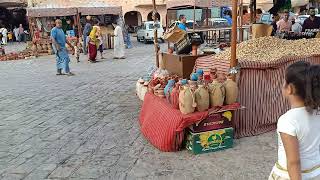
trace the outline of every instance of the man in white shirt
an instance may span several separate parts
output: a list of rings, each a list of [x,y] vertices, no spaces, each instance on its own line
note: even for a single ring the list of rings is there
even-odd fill
[[[7,43],[7,39],[8,37],[7,36],[8,32],[6,28],[4,27],[0,29],[0,31],[2,34],[2,44],[6,45]]]
[[[302,26],[299,21],[298,19],[294,19],[293,17],[292,22],[292,32],[298,33],[302,32]]]

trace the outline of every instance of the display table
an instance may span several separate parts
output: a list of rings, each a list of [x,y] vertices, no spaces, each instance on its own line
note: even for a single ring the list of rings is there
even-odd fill
[[[171,54],[163,52],[162,55],[164,67],[164,69],[168,70],[170,74],[176,74],[181,77],[184,78],[189,78],[189,77],[193,70],[195,63],[196,59],[203,56],[203,55],[196,56],[188,55],[183,55]]]
[[[157,148],[162,151],[170,152],[177,151],[181,149],[184,138],[184,130],[188,127],[194,124],[207,118],[211,114],[227,111],[233,111],[239,109],[241,104],[237,103],[220,107],[216,107],[204,112],[196,112],[187,115],[183,115],[178,109],[174,109],[164,98],[160,98],[151,93],[147,93],[144,98],[144,100],[140,115],[139,122],[140,120],[141,131],[147,140]]]
[[[184,129],[192,124],[196,122],[204,119],[208,116],[208,112],[198,112],[188,115],[183,115],[178,109],[174,109],[166,100],[167,99],[160,98],[150,93],[146,93],[143,104],[140,114],[140,121],[141,131],[146,138],[157,148],[162,151],[178,151],[181,147],[184,136]]]
[[[239,103],[247,108],[245,110],[236,112],[234,120],[235,136],[237,138],[248,136],[258,135],[276,129],[276,125],[278,118],[290,108],[288,102],[283,98],[281,90],[284,80],[285,70],[287,66],[297,61],[302,60],[315,64],[320,64],[320,55],[315,56],[301,57],[291,57],[279,59],[278,61],[269,62],[249,61],[238,61],[241,68],[240,74],[237,79],[239,86]],[[215,67],[221,72],[226,72],[229,66],[229,62],[216,59],[215,60],[213,55],[200,58],[196,60],[195,69],[209,69]]]

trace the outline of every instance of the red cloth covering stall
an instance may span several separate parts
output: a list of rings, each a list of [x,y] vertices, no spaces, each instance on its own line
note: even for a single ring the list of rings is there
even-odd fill
[[[208,111],[204,112],[198,112],[188,115],[183,115],[178,109],[174,109],[164,98],[160,98],[150,93],[146,93],[143,104],[140,114],[140,122],[141,130],[143,134],[150,142],[152,144],[160,150],[163,151],[178,151],[181,147],[182,142],[184,137],[184,129],[197,121],[205,119],[208,115]]]
[[[240,108],[240,104],[238,103],[221,107],[212,108],[207,111],[203,112],[195,112],[187,115],[183,115],[178,109],[174,109],[171,104],[168,103],[166,99],[158,97],[151,93],[147,93],[144,98],[143,105],[140,114],[140,122],[141,130],[143,134],[150,142],[152,144],[160,150],[168,152],[177,151],[181,149],[183,144],[184,136],[184,130],[191,125],[207,118],[209,114],[231,110],[235,110]]]
[[[234,120],[235,138],[257,135],[276,129],[276,125],[278,118],[288,110],[289,110],[289,103],[283,98],[281,90],[284,80],[284,74],[287,66],[297,61],[302,60],[316,64],[320,64],[320,55],[314,55],[316,56],[300,57],[286,57],[273,62],[243,61],[238,61],[241,68],[240,75],[237,79],[239,86],[239,103],[247,109],[235,112]],[[214,58],[214,56],[207,56],[196,59],[195,69],[208,69],[215,67],[222,72],[227,72],[229,65],[229,61],[222,61]]]

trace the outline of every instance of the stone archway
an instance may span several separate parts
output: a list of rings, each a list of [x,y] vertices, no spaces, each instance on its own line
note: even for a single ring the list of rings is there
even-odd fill
[[[141,25],[142,23],[142,17],[140,12],[136,11],[128,11],[130,12],[126,12],[124,16],[125,23],[129,26],[129,30],[130,32],[134,32],[134,31],[136,27]]]
[[[153,21],[152,15],[153,13],[154,12],[150,12],[147,17],[147,21]],[[156,16],[159,21],[160,23],[161,21],[161,17],[159,13],[157,13]]]

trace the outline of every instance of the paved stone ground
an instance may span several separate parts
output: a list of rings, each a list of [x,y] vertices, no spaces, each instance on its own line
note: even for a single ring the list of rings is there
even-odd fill
[[[111,50],[106,51],[105,56],[109,58],[98,63],[92,64],[86,63],[83,56],[81,64],[72,59],[71,67],[76,76],[71,77],[61,76],[55,76],[55,62],[53,56],[43,57],[38,59],[6,62],[0,62],[0,178],[5,180],[18,179],[32,180],[49,179],[55,180],[62,179],[162,179],[202,179],[225,180],[262,180],[267,178],[276,158],[276,139],[274,131],[260,136],[236,140],[234,148],[219,152],[194,156],[186,151],[171,153],[160,152],[147,142],[139,132],[138,115],[141,104],[135,96],[135,83],[138,77],[146,71],[154,62],[152,45],[135,44],[135,48],[128,51],[127,60],[111,60]]]
[[[22,43],[14,42],[10,42],[5,46],[4,46],[6,54],[8,54],[14,52],[18,52],[26,49],[27,45],[26,43],[20,42]]]

